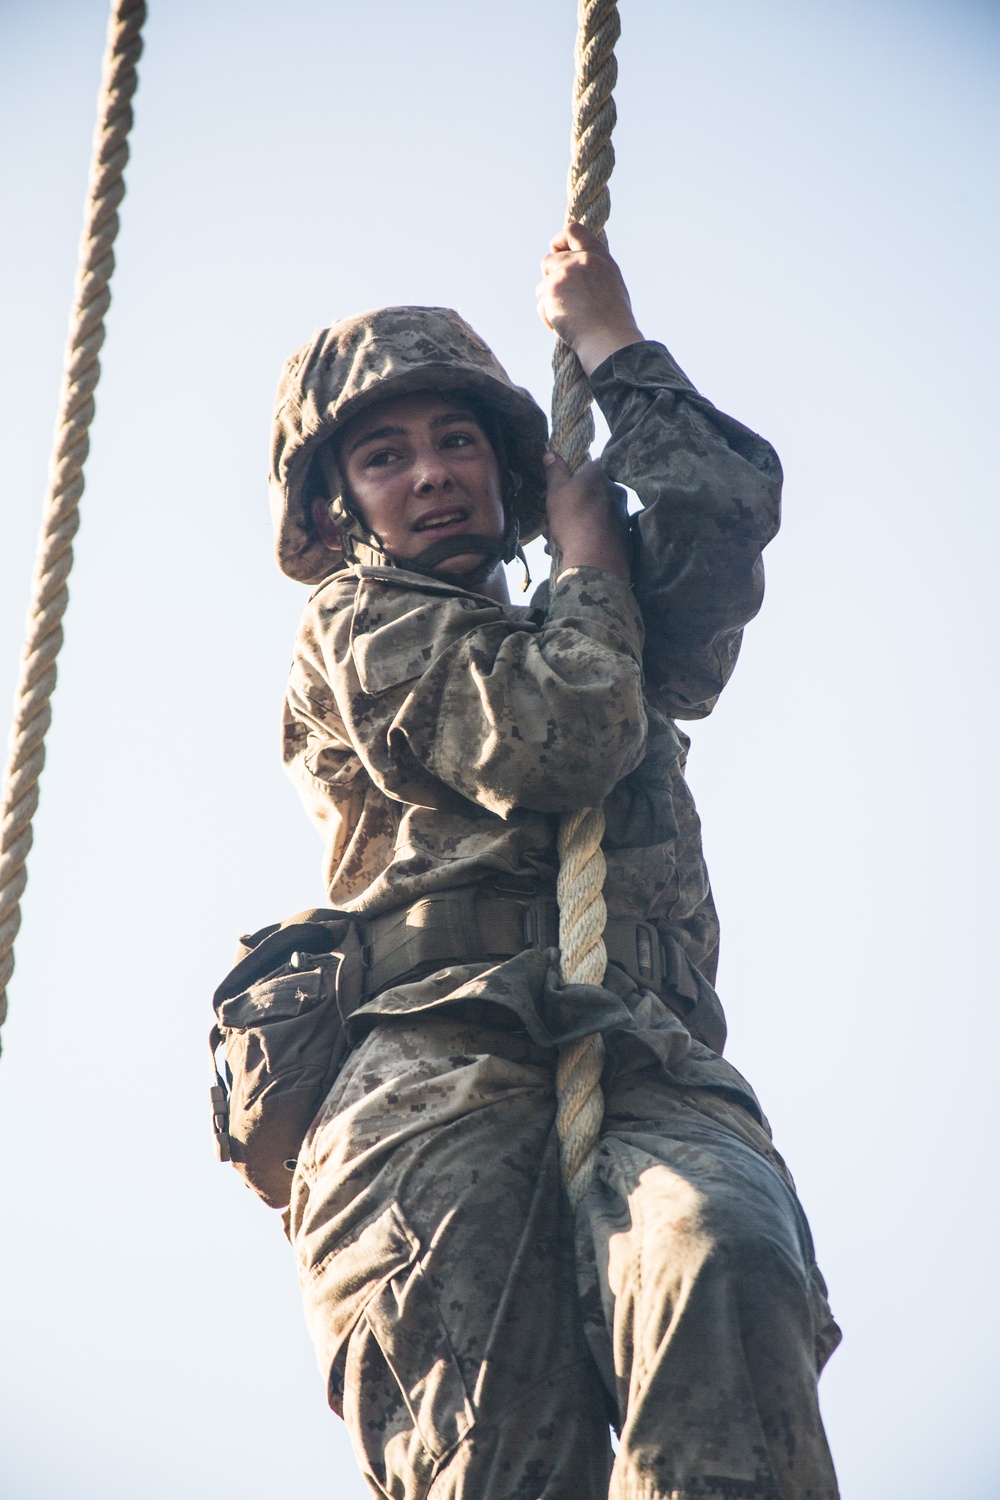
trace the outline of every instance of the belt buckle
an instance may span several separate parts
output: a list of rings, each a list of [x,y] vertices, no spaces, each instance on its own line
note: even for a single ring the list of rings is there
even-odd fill
[[[539,893],[527,899],[523,907],[523,933],[525,946],[540,951],[559,945],[558,922],[558,906],[551,896]]]

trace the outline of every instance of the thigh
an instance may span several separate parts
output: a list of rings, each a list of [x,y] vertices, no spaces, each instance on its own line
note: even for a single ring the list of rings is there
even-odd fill
[[[825,1500],[837,1493],[816,1402],[816,1381],[822,1358],[837,1337],[814,1259],[808,1227],[790,1179],[764,1131],[738,1106],[717,1097],[679,1090],[652,1074],[639,1074],[610,1091],[595,1185],[581,1214],[581,1274],[591,1337],[618,1403],[623,1439],[612,1495],[687,1493],[804,1497]]]
[[[741,1252],[750,1257],[762,1243],[806,1284],[816,1321],[816,1365],[819,1370],[839,1338],[825,1299],[825,1289],[817,1269],[810,1229],[786,1165],[772,1143],[770,1133],[740,1105],[709,1090],[677,1088],[654,1069],[625,1077],[607,1093],[602,1146],[605,1213],[621,1227],[623,1217],[637,1230],[637,1252],[659,1259],[658,1246],[669,1246],[677,1265],[695,1268],[705,1255],[724,1248],[739,1261]]]
[[[441,1021],[381,1025],[355,1053],[302,1150],[293,1196],[291,1236],[297,1252],[307,1315],[335,1409],[341,1410],[372,1490],[405,1500],[474,1493],[486,1500],[588,1500],[607,1494],[607,1413],[577,1312],[572,1237],[560,1195],[551,1062],[519,1034]]]

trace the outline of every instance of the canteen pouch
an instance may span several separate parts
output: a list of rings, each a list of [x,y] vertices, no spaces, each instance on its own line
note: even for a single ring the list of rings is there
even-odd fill
[[[249,1186],[272,1208],[286,1208],[300,1144],[334,1081],[348,1049],[342,1019],[358,1005],[361,946],[353,920],[341,912],[308,912],[241,940],[239,961],[212,997],[217,1019],[209,1038],[216,1078],[210,1094],[218,1159],[232,1161]],[[224,1065],[219,1065],[219,1048],[224,1049]]]

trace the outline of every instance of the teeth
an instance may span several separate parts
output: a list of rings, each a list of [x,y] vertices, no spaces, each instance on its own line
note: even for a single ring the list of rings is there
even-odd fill
[[[440,528],[464,520],[464,513],[456,511],[445,516],[441,516],[429,521],[418,523],[417,529],[423,530]]]

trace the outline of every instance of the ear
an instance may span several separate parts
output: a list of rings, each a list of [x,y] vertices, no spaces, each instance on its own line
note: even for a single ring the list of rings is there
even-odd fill
[[[311,516],[317,531],[324,545],[330,550],[338,553],[342,552],[342,540],[339,526],[330,513],[330,499],[319,494],[313,498],[311,505]]]

